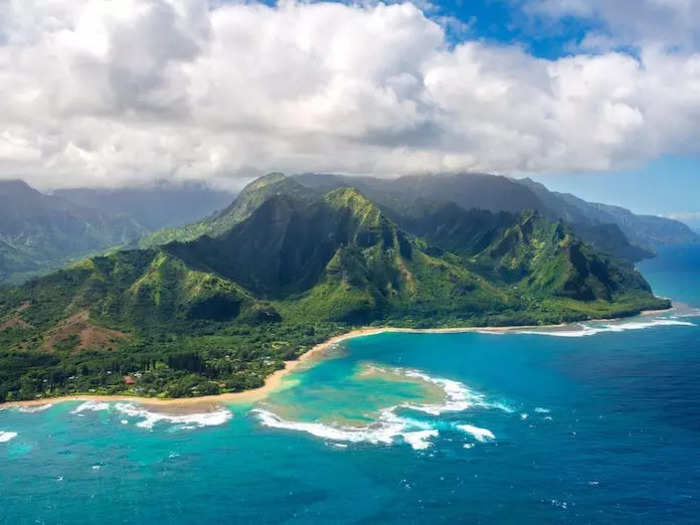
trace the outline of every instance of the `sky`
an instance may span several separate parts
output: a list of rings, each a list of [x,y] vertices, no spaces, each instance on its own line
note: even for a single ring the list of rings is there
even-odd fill
[[[247,179],[268,172],[334,172],[391,177],[403,174],[469,171],[533,177],[551,187],[600,201],[621,204],[643,213],[700,215],[700,30],[700,0],[453,0],[446,2],[330,2],[187,0],[0,0],[0,178],[20,177],[42,189],[76,186],[115,186],[159,180],[202,180],[236,189]]]

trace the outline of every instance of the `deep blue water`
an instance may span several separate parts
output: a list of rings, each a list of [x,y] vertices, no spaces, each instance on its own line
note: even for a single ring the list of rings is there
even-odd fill
[[[323,362],[290,378],[286,388],[255,407],[234,405],[208,418],[157,422],[145,429],[146,415],[113,404],[75,413],[81,402],[59,404],[39,413],[0,410],[0,431],[18,434],[0,445],[0,523],[192,523],[196,522],[317,523],[698,523],[700,494],[700,315],[687,306],[682,317],[671,318],[679,312],[614,324],[588,324],[589,336],[458,334],[386,334],[352,340]],[[642,270],[660,294],[700,307],[700,247],[665,250],[658,259],[643,263]],[[467,409],[440,412],[435,394],[450,389],[452,407]],[[417,370],[436,384],[411,376]]]

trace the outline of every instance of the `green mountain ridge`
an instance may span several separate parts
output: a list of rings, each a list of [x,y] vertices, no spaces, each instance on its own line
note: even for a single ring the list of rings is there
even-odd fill
[[[669,301],[655,298],[646,282],[629,263],[605,256],[579,239],[564,222],[552,222],[534,210],[517,213],[465,210],[451,203],[414,206],[410,216],[393,215],[353,187],[339,187],[327,192],[308,189],[289,178],[274,174],[248,186],[230,207],[206,222],[206,234],[148,249],[126,250],[87,259],[63,270],[6,291],[0,297],[0,400],[90,390],[111,393],[124,391],[123,374],[140,374],[130,393],[176,397],[239,390],[261,385],[266,375],[313,344],[353,326],[373,324],[415,327],[544,324],[592,318],[630,315],[644,309],[668,307]]]
[[[473,173],[405,176],[394,179],[381,179],[370,177],[356,177],[328,174],[305,173],[292,177],[297,181],[310,188],[322,191],[328,191],[341,186],[352,185],[356,187],[390,214],[405,216],[421,212],[420,208],[432,204],[453,203],[466,210],[478,208],[497,213],[502,212],[518,213],[528,210],[535,210],[552,221],[563,220],[570,224],[576,234],[597,249],[613,256],[634,262],[654,256],[653,247],[660,244],[690,242],[696,242],[700,240],[685,224],[666,218],[636,215],[623,208],[586,202],[573,196],[550,191],[543,185],[528,179],[514,179],[503,176]]]
[[[301,199],[310,199],[313,192],[289,178],[279,173],[272,173],[257,179],[244,188],[228,207],[208,217],[182,227],[165,228],[146,236],[139,241],[139,247],[146,248],[163,245],[173,241],[185,242],[193,240],[203,235],[214,236],[221,235],[246,218],[266,199],[271,196],[283,194],[296,196]]]

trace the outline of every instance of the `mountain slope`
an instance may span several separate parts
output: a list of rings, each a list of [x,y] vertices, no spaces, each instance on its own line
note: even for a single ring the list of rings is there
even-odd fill
[[[133,220],[123,217],[115,217],[90,208],[81,207],[55,196],[44,195],[20,180],[0,181],[0,281],[19,280],[29,273],[55,269],[75,258],[132,240],[143,234],[145,229]]]
[[[548,190],[545,186],[530,179],[525,178],[518,181],[532,190],[546,205],[553,212],[568,222],[595,225],[615,224],[631,242],[643,247],[652,247],[656,245],[698,242],[700,238],[686,225],[679,221],[662,217],[635,214],[622,207],[596,203],[591,203],[570,194],[556,192]]]
[[[542,203],[531,190],[506,177],[483,174],[457,174],[404,176],[396,179],[381,179],[369,177],[357,177],[322,174],[300,174],[293,178],[305,186],[327,191],[344,186],[354,186],[369,198],[381,205],[399,212],[406,212],[414,200],[419,199],[437,202],[455,202],[465,209],[479,208],[491,211],[502,211],[517,212],[527,209],[542,211]]]
[[[225,208],[211,216],[182,227],[165,228],[155,232],[141,239],[139,246],[143,248],[158,246],[174,241],[184,242],[192,240],[203,235],[214,236],[221,235],[246,218],[266,199],[273,195],[285,194],[295,196],[302,200],[312,198],[313,192],[287,177],[278,173],[272,173],[257,179],[245,187],[237,197]]]
[[[231,192],[213,189],[201,183],[189,182],[178,184],[159,182],[153,186],[113,188],[73,188],[56,190],[52,194],[84,208],[98,209],[109,215],[128,217],[140,224],[148,231],[154,231],[166,227],[179,226],[193,222],[211,214],[229,204],[234,197]]]
[[[392,180],[322,174],[304,174],[293,177],[299,182],[311,188],[327,191],[331,189],[352,184],[384,208],[387,212],[404,216],[421,212],[421,208],[430,202],[437,203],[453,202],[467,210],[475,208],[498,212],[504,211],[517,213],[527,210],[534,210],[553,221],[562,219],[571,225],[577,235],[603,252],[632,261],[637,261],[654,255],[649,246],[664,242],[691,242],[698,239],[681,223],[669,219],[657,218],[652,221],[627,211],[623,214],[606,211],[603,207],[561,194],[547,190],[544,186],[528,179],[517,180],[499,176],[477,174],[433,175],[407,176]],[[643,225],[653,222],[655,228]]]

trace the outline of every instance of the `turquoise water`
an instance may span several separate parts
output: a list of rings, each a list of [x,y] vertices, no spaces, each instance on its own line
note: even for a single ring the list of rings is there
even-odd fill
[[[198,522],[315,523],[543,523],[696,523],[700,498],[700,319],[700,248],[690,247],[665,252],[641,267],[658,292],[690,304],[680,312],[616,323],[595,323],[556,334],[386,334],[352,340],[316,366],[289,377],[284,390],[255,406],[232,405],[212,414],[167,419],[126,404],[62,403],[32,414],[12,409],[0,411],[0,523],[189,523]]]

